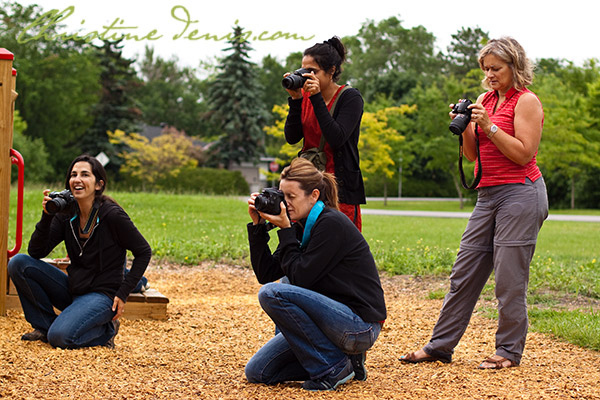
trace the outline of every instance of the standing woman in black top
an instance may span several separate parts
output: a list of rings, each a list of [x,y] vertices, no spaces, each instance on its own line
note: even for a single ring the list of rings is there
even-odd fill
[[[88,155],[81,155],[72,162],[67,174],[65,188],[71,192],[62,197],[67,204],[63,210],[52,214],[57,208],[48,190],[44,190],[43,213],[29,242],[28,255],[20,254],[12,258],[8,265],[8,272],[17,289],[25,317],[35,330],[23,335],[22,340],[40,340],[61,348],[76,348],[102,345],[114,348],[114,339],[119,327],[119,318],[123,313],[126,299],[142,277],[151,257],[151,248],[125,212],[115,201],[103,194],[107,180],[104,168],[98,160]],[[57,268],[39,260],[48,255],[57,245],[64,241],[69,260],[68,276]],[[124,265],[127,250],[131,251],[134,257],[130,272],[124,278]],[[57,317],[54,308],[62,311]]]
[[[284,129],[286,141],[292,145],[304,139],[303,150],[319,147],[321,136],[325,137],[326,143],[324,148],[327,158],[325,171],[335,175],[339,189],[339,209],[351,219],[358,229],[362,231],[362,223],[360,205],[366,203],[363,179],[360,169],[358,145],[364,103],[359,91],[346,85],[339,85],[338,82],[346,54],[345,48],[339,37],[335,36],[328,40],[317,44],[305,50],[302,61],[302,68],[308,70],[303,76],[307,78],[302,88],[292,90],[286,89],[290,95],[288,100],[289,112]],[[337,98],[337,102],[332,117],[330,110]]]
[[[352,379],[366,380],[365,352],[373,345],[379,334],[386,315],[384,296],[376,266],[368,245],[362,235],[347,217],[337,210],[337,190],[334,176],[318,171],[310,161],[298,158],[282,171],[280,187],[286,201],[281,203],[280,215],[269,215],[256,211],[255,200],[258,194],[254,193],[248,201],[252,223],[247,224],[252,267],[259,282],[264,284],[259,293],[260,304],[279,329],[278,333],[255,354],[246,366],[245,373],[250,382],[272,384],[287,381],[304,380],[303,388],[307,390],[332,390]],[[279,244],[275,252],[271,254],[265,219],[278,227]],[[274,282],[285,275],[289,278],[290,284]]]

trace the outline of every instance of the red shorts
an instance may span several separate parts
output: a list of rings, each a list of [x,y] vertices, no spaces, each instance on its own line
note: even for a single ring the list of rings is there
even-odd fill
[[[354,223],[358,230],[362,232],[362,219],[361,214],[360,205],[355,205],[340,203],[338,205],[340,211],[350,218],[350,220]]]

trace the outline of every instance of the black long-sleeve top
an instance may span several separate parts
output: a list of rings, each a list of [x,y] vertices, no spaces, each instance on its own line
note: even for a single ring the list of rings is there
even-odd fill
[[[125,301],[142,277],[151,258],[151,247],[135,226],[127,214],[118,204],[104,200],[99,209],[97,222],[87,240],[79,238],[79,217],[63,214],[49,215],[43,212],[41,220],[37,224],[29,242],[28,251],[29,255],[38,259],[45,257],[60,243],[64,241],[71,264],[67,267],[70,293],[75,296],[93,292],[103,293],[112,298],[116,296]],[[130,271],[124,279],[124,265],[127,250],[131,251],[134,257]]]
[[[384,296],[376,266],[367,242],[348,217],[336,210],[325,208],[320,215],[312,228],[310,241],[304,249],[300,249],[300,242],[303,232],[303,221],[294,223],[291,228],[278,230],[279,244],[275,252],[271,253],[268,243],[269,235],[264,224],[248,224],[248,232],[252,267],[259,282],[265,284],[287,276],[292,284],[317,292],[348,306],[366,322],[377,322],[386,320],[386,310]]]
[[[364,101],[359,91],[354,88],[350,88],[341,93],[332,116],[329,111],[320,92],[309,97],[316,117],[322,132],[334,155],[334,168],[339,190],[339,201],[348,204],[365,204],[366,200],[363,180],[360,168],[358,145]],[[302,121],[302,98],[294,99],[288,98],[289,110],[284,129],[286,141],[291,144],[298,143],[304,136]]]

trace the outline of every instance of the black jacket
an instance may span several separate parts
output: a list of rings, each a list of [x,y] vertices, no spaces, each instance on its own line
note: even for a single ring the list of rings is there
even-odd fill
[[[303,233],[303,221],[294,223],[291,228],[278,230],[279,246],[272,255],[268,245],[269,235],[264,224],[255,225],[248,223],[248,233],[252,266],[259,282],[265,284],[287,276],[292,284],[317,292],[348,306],[367,323],[386,320],[386,310],[383,291],[376,266],[367,242],[348,217],[336,210],[325,208],[320,215],[312,228],[310,241],[305,249],[300,249],[299,243]]]
[[[80,240],[78,235],[79,217],[60,213],[53,216],[43,213],[41,219],[37,224],[29,242],[28,251],[29,255],[39,259],[47,256],[60,242],[64,241],[71,264],[67,267],[70,293],[75,296],[93,292],[103,293],[112,298],[116,296],[125,301],[142,277],[151,258],[151,248],[145,239],[137,229],[125,211],[116,203],[104,201],[99,208],[98,220],[88,240]],[[124,266],[127,250],[131,251],[134,257],[130,272],[124,280]]]
[[[354,88],[350,88],[341,93],[332,118],[320,92],[309,97],[313,106],[314,112],[322,132],[327,142],[333,151],[335,173],[338,183],[340,202],[353,205],[366,203],[364,185],[360,167],[358,144],[364,102],[359,91]],[[301,119],[302,109],[302,98],[294,99],[288,98],[289,110],[284,129],[286,141],[291,144],[298,143],[304,137]]]

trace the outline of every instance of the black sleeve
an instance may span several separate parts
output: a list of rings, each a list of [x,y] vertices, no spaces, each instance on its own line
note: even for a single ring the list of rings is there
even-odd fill
[[[64,228],[59,216],[55,216],[42,212],[42,216],[40,220],[36,225],[28,245],[28,253],[32,258],[40,259],[45,257],[60,243],[64,240]]]
[[[264,224],[253,225],[251,222],[247,226],[250,251],[251,263],[255,274],[259,283],[263,284],[275,281],[285,276],[280,266],[279,253],[279,249],[272,254],[268,245],[270,237]]]
[[[303,99],[293,99],[290,97],[288,98],[289,110],[288,115],[285,122],[284,131],[286,141],[290,144],[295,144],[303,139],[303,129],[301,119],[301,114],[302,110],[301,108]]]
[[[351,88],[341,93],[334,114],[336,118],[332,117],[320,93],[310,96],[310,100],[313,106],[315,114],[322,132],[325,137],[328,144],[335,150],[343,146],[352,135],[361,121],[364,102],[358,90]]]
[[[309,288],[319,281],[335,267],[341,258],[340,251],[344,245],[344,237],[343,230],[336,222],[335,218],[329,218],[323,215],[317,221],[313,227],[310,241],[305,250],[301,250],[293,228],[283,229],[278,230],[281,266],[285,274],[289,279],[291,283],[305,288]]]
[[[126,276],[115,295],[125,301],[142,277],[150,261],[152,252],[151,248],[146,240],[133,223],[128,215],[122,208],[118,207],[106,216],[111,232],[117,243],[122,247],[131,251],[134,257],[130,271]]]

